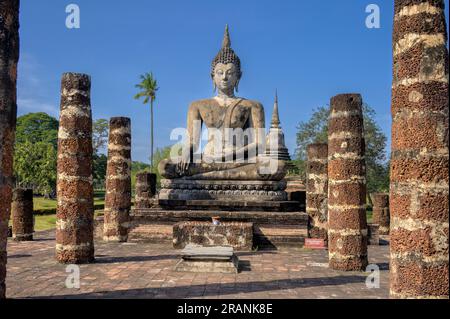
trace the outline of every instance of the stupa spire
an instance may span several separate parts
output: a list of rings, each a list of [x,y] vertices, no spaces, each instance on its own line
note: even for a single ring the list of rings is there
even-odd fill
[[[275,95],[275,99],[273,111],[271,123],[271,127],[274,128],[278,128],[280,127],[280,123],[278,105],[278,96],[277,91],[276,89]]]
[[[285,145],[285,141],[284,134],[280,125],[279,113],[278,106],[278,95],[276,89],[275,95],[275,99],[270,129],[266,137],[266,155],[279,160],[290,161],[290,156],[287,148]]]

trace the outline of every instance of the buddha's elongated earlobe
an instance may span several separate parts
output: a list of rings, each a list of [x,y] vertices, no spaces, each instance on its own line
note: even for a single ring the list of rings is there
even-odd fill
[[[235,87],[235,91],[238,92],[239,92],[239,79],[236,83]]]
[[[214,94],[217,90],[217,87],[214,81],[213,82],[213,92]]]

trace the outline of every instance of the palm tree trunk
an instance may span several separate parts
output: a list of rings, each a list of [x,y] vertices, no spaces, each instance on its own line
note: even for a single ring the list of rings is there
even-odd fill
[[[153,160],[154,150],[154,131],[153,114],[153,101],[151,101],[151,157],[150,155],[151,163],[151,172],[154,173],[154,164]]]

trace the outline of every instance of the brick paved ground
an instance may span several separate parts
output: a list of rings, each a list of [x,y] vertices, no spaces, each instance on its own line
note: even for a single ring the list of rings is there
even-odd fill
[[[68,289],[65,285],[67,274],[65,265],[57,264],[54,258],[54,231],[36,233],[36,241],[17,243],[12,241],[8,243],[7,298],[202,298],[348,298],[388,298],[389,274],[388,268],[389,250],[388,246],[369,246],[369,262],[379,264],[381,271],[380,289],[367,289],[365,283],[367,274],[355,272],[348,273],[330,270],[327,266],[327,253],[323,251],[314,251],[297,248],[283,248],[277,251],[260,251],[238,254],[244,268],[238,275],[214,274],[177,273],[172,270],[178,259],[177,252],[168,245],[160,244],[106,243],[96,242],[96,264],[80,265],[81,277],[81,289]]]

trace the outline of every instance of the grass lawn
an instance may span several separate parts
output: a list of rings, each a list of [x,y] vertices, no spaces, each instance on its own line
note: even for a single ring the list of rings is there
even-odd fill
[[[35,218],[35,225],[34,227],[35,231],[41,231],[51,229],[55,227],[56,219],[56,215],[36,215]]]
[[[33,202],[34,206],[34,210],[56,209],[57,203],[56,199],[47,199],[43,197],[34,197]],[[94,194],[94,205],[104,205],[104,203],[105,191],[95,191]]]
[[[372,223],[373,211],[371,210],[367,210],[367,221],[368,223]]]
[[[50,214],[46,215],[35,215],[35,231],[41,231],[51,229],[55,227],[56,221],[56,214]],[[42,197],[34,197],[33,202],[34,210],[47,210],[56,209],[57,203],[56,199],[46,199]],[[94,191],[94,205],[104,205],[105,191]],[[102,211],[98,209],[95,213],[95,216],[101,215]]]

